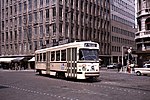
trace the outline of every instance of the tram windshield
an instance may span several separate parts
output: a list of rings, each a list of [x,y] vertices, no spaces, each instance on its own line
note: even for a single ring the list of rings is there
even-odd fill
[[[98,55],[98,49],[79,49],[79,60],[95,60],[93,61],[98,60],[99,60]]]

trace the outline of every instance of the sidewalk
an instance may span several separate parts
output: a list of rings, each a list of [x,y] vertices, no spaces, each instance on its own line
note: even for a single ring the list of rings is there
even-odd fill
[[[135,74],[134,70],[132,69],[130,69],[130,71],[131,72],[127,71],[127,67],[125,66],[124,65],[122,69],[121,67],[120,73],[124,73],[131,74]]]
[[[29,69],[21,70],[17,70],[5,69],[0,68],[0,71],[8,71],[12,72],[21,71],[34,72],[35,72],[35,69]]]
[[[108,69],[105,67],[103,67],[99,70],[102,71],[103,71],[115,73],[120,73],[131,74],[135,74],[134,71],[129,72],[131,73],[128,72],[126,67],[125,67],[118,72],[118,69]]]

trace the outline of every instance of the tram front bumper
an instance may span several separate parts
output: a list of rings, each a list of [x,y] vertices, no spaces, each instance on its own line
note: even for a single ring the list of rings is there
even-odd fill
[[[85,77],[99,77],[100,75],[100,73],[98,72],[85,72]]]

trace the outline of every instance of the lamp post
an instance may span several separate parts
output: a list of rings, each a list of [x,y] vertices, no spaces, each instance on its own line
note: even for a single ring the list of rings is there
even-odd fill
[[[124,48],[127,48],[124,46],[122,46],[122,65],[124,65]]]

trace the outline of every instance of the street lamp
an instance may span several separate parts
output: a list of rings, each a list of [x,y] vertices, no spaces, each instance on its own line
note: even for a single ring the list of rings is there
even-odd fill
[[[124,48],[126,48],[126,46],[122,46],[122,65],[124,65]]]

